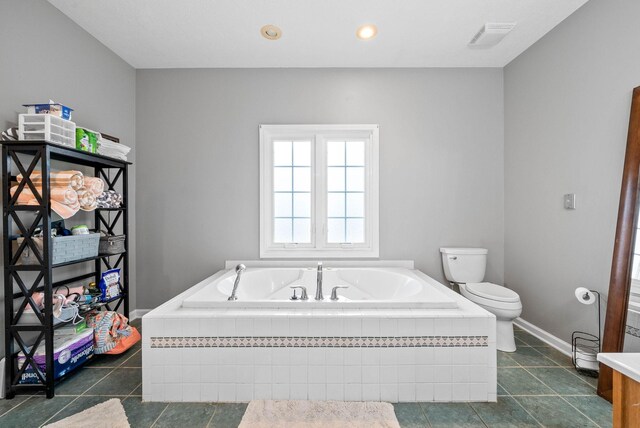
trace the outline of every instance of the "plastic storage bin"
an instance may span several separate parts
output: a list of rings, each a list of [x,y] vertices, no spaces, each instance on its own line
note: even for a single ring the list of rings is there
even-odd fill
[[[50,114],[19,114],[19,137],[23,140],[42,140],[61,145],[74,148],[76,147],[76,123]]]
[[[59,236],[53,237],[53,246],[52,263],[57,264],[94,257],[98,256],[100,237],[100,233],[91,233],[89,234],[81,235]],[[26,246],[18,263],[23,265],[38,264],[38,260],[31,250],[29,246]],[[42,238],[33,238],[42,255],[43,242]],[[14,252],[24,239],[24,238],[18,238],[14,244]]]

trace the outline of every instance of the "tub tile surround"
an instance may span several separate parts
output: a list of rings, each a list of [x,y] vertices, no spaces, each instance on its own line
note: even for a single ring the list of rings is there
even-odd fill
[[[182,308],[181,301],[208,283],[204,281],[144,316],[143,321],[143,400],[148,401],[176,401],[245,402],[255,399],[290,399],[409,402],[422,401],[496,401],[496,378],[495,317],[442,285],[440,290],[456,300],[458,309],[222,309]],[[211,280],[225,272],[218,272]]]

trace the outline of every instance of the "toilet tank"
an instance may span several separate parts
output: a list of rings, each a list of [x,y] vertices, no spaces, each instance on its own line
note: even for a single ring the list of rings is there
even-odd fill
[[[487,256],[488,250],[481,248],[441,248],[442,262],[446,278],[449,282],[462,283],[475,283],[483,281],[485,273]]]

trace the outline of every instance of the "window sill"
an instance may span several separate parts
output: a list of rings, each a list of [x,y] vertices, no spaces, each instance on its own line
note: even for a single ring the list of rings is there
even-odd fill
[[[294,248],[292,249],[275,249],[261,250],[260,255],[261,259],[279,258],[296,259],[300,259],[304,258],[308,259],[321,258],[350,259],[357,258],[379,258],[379,251],[365,248],[343,249],[331,249],[323,250],[311,249],[307,250]]]

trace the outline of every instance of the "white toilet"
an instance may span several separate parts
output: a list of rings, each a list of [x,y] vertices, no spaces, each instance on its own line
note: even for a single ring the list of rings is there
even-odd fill
[[[512,321],[522,313],[522,306],[519,295],[514,291],[502,286],[486,282],[480,282],[484,279],[488,249],[478,248],[440,248],[445,275],[448,281],[459,285],[460,291],[463,296],[482,307],[496,316],[497,336],[497,349],[506,352],[514,352],[516,348]]]

